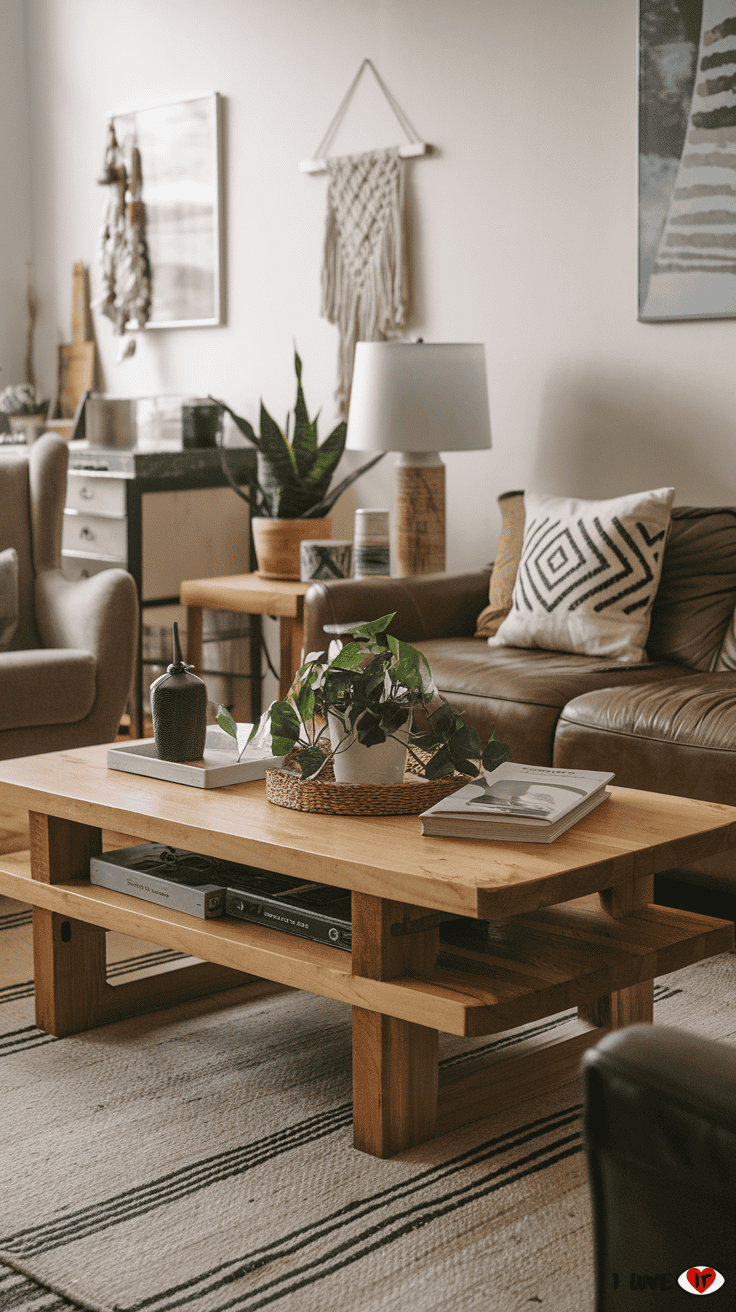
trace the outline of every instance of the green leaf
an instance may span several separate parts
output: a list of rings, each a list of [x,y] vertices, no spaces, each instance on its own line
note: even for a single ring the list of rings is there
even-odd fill
[[[357,642],[352,642],[345,645],[329,665],[328,669],[358,670],[362,661],[365,656],[365,651],[361,644]]]
[[[376,464],[384,458],[385,452],[381,452],[357,470],[346,477],[329,491],[329,494],[325,491],[321,500],[310,509],[309,516],[319,517],[327,515],[344,491],[349,487],[359,478]]]
[[[453,733],[456,729],[462,723],[452,710],[447,702],[443,701],[442,705],[431,715],[432,726],[434,731],[439,735],[444,736]]]
[[[292,444],[298,472],[301,477],[305,476],[312,468],[318,445],[317,438],[317,422],[309,420],[308,413],[301,383],[302,363],[298,354],[295,350],[295,369],[297,377],[297,394],[294,415],[295,422]]]
[[[328,484],[343,454],[347,435],[347,426],[343,420],[317,449],[310,469],[305,479],[306,485],[314,489],[320,489],[323,482]]]
[[[454,766],[449,752],[446,747],[441,747],[431,758],[425,765],[425,776],[429,779],[437,779],[453,772]]]
[[[293,749],[300,736],[301,726],[296,710],[289,702],[275,702],[272,707],[270,720],[274,755],[283,756]]]
[[[298,751],[296,759],[299,765],[304,779],[310,778],[317,774],[324,764],[326,759],[322,751],[317,746],[310,746]]]
[[[454,758],[468,758],[479,759],[481,755],[480,739],[477,729],[463,724],[461,728],[457,729],[450,738],[448,744],[449,749]]]
[[[263,455],[268,461],[274,472],[285,485],[298,480],[298,473],[294,456],[290,445],[278,425],[261,402],[260,419],[261,437],[260,448]]]
[[[229,414],[240,431],[255,447],[260,448],[260,441],[255,432],[251,424],[246,419],[239,416],[228,406],[223,402],[210,397],[220,408]]]
[[[352,627],[351,631],[355,636],[368,639],[374,637],[378,634],[383,632],[387,629],[394,617],[396,612],[392,612],[373,621],[361,622],[357,623]]]
[[[234,738],[237,744],[237,725],[228,709],[222,705],[218,705],[217,722],[221,729]]]
[[[512,752],[510,747],[492,737],[483,750],[481,759],[484,770],[491,771],[504,762],[512,759]]]

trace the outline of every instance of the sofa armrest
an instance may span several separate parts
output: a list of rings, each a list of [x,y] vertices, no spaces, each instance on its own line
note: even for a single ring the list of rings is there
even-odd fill
[[[60,570],[49,570],[37,575],[35,582],[36,623],[44,647],[84,649],[92,653],[97,663],[97,692],[93,714],[102,726],[99,742],[113,736],[130,692],[138,637],[138,598],[134,580],[126,570],[113,568],[79,581],[66,580]]]
[[[584,1126],[594,1221],[598,1312],[619,1312],[629,1304],[630,1273],[658,1273],[660,1290],[675,1289],[682,1271],[706,1263],[732,1280],[734,1273],[733,1249],[734,1201],[736,1194],[736,1051],[733,1046],[667,1026],[635,1025],[610,1034],[584,1056],[583,1069],[585,1104]],[[640,1306],[644,1286],[640,1284],[630,1305]]]
[[[331,635],[324,632],[324,625],[371,620],[395,611],[390,633],[403,640],[411,642],[434,638],[468,636],[474,635],[478,615],[488,601],[490,566],[477,571],[459,574],[438,574],[400,578],[350,579],[313,582],[305,597],[304,652],[327,650]]]

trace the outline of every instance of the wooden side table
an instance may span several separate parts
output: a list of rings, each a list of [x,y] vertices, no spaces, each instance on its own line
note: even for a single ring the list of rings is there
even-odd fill
[[[300,663],[303,640],[303,615],[304,597],[311,583],[294,580],[275,580],[263,578],[257,573],[182,581],[180,588],[180,602],[188,609],[188,663],[198,669],[202,668],[202,608],[279,617],[280,623],[280,680],[279,695],[282,700],[287,694]]]

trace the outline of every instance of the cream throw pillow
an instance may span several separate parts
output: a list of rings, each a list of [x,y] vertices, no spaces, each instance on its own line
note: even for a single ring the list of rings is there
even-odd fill
[[[12,547],[0,552],[0,650],[5,650],[13,639],[19,622],[18,558],[16,550]]]
[[[668,487],[606,501],[587,501],[526,493],[524,539],[511,610],[494,637],[488,639],[489,646],[507,645],[580,653],[633,663],[645,660],[651,610],[658,586],[674,491]]]

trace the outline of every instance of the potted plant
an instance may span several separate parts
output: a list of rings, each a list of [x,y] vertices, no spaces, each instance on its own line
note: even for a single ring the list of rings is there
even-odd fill
[[[330,510],[339,497],[353,482],[383,457],[378,455],[331,488],[332,479],[344,449],[347,433],[346,423],[342,421],[322,443],[318,442],[317,417],[309,419],[301,382],[302,362],[295,350],[294,360],[297,379],[297,392],[293,418],[293,432],[289,434],[289,416],[284,433],[261,402],[259,436],[251,424],[223,402],[216,402],[233,420],[240,431],[257,449],[257,477],[249,493],[244,492],[230,477],[223,460],[223,468],[230,484],[250,505],[253,534],[260,575],[273,578],[300,578],[299,544],[302,539],[330,537],[331,531]]]
[[[270,743],[274,756],[294,754],[303,779],[314,778],[331,759],[337,782],[393,783],[402,781],[408,753],[415,759],[422,774],[433,780],[457,771],[474,777],[510,759],[510,749],[493,737],[483,745],[476,729],[466,725],[437,691],[426,658],[412,646],[386,633],[395,613],[371,621],[343,627],[342,631],[352,639],[344,645],[339,639],[331,643],[326,660],[323,653],[311,653],[299,669],[286,699],[272,704],[249,737],[261,746]],[[385,766],[386,745],[398,744],[397,763]],[[227,711],[218,718],[222,728],[233,733]],[[411,724],[415,710],[423,712],[419,726]]]
[[[6,416],[10,431],[15,434],[22,434],[24,440],[32,442],[44,429],[49,403],[48,399],[43,399],[35,387],[30,384],[8,385],[0,394],[0,413]]]

